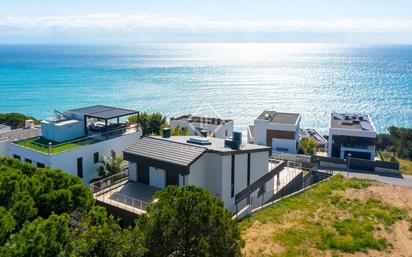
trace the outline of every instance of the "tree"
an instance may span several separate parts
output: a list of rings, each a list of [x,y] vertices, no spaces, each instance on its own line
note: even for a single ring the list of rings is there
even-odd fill
[[[145,256],[155,257],[172,256],[177,256],[194,257],[203,256],[218,257],[223,256],[228,257],[241,256],[240,250],[242,243],[237,225],[231,218],[231,213],[223,207],[223,202],[212,196],[206,190],[193,186],[186,186],[182,187],[174,186],[169,186],[164,190],[160,191],[155,194],[156,202],[149,205],[147,209],[147,215],[142,216],[138,223],[141,230],[144,234],[145,242],[148,252]]]
[[[122,170],[123,157],[119,156],[117,156],[115,151],[111,149],[110,156],[106,157],[105,155],[100,162],[102,165],[98,168],[98,172],[99,176],[107,176],[117,174],[123,171]]]
[[[412,128],[400,128],[393,126],[388,128],[389,134],[378,134],[377,139],[377,145],[376,145],[378,149],[393,152],[397,157],[403,158],[412,159]]]
[[[0,124],[4,124],[9,126],[13,129],[21,128],[24,127],[25,123],[26,120],[31,119],[35,121],[35,123],[39,123],[40,122],[30,116],[28,116],[18,113],[8,113],[4,114],[0,113]]]
[[[306,155],[313,155],[315,152],[318,146],[318,144],[314,139],[310,138],[305,138],[301,140],[301,143],[300,143],[303,150]]]
[[[176,126],[175,128],[171,130],[171,135],[174,136],[186,136],[190,135],[188,128],[185,127],[181,128],[179,127],[181,126]]]
[[[160,135],[163,128],[167,125],[166,121],[166,117],[161,114],[156,112],[154,113],[149,114],[149,113],[144,112],[137,115],[133,115],[129,117],[129,122],[132,123],[136,123],[140,125],[142,129],[143,133],[143,135]]]
[[[91,256],[96,257],[141,257],[145,251],[143,244],[143,235],[137,227],[122,229],[112,216],[108,217],[105,208],[95,205],[91,190],[77,177],[70,175],[59,170],[53,170],[49,168],[37,168],[30,164],[20,162],[15,159],[5,158],[0,158],[0,256],[8,257],[29,256],[56,257],[54,256],[69,257]]]

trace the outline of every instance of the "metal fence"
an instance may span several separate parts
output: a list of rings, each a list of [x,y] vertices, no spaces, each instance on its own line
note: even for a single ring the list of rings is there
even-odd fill
[[[103,178],[100,180],[94,182],[89,185],[90,188],[94,194],[102,194],[116,187],[120,186],[126,182],[128,181],[128,172],[129,171],[125,170],[120,173],[116,174],[115,174],[111,176]]]

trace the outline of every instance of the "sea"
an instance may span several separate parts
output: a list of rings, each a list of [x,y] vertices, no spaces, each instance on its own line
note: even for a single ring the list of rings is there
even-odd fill
[[[41,119],[54,116],[54,110],[63,111],[75,108],[100,104],[134,109],[143,112],[159,112],[169,117],[190,113],[194,114],[235,119],[235,130],[245,132],[248,125],[264,110],[300,113],[302,117],[301,127],[314,128],[326,135],[331,111],[365,114],[370,115],[378,132],[385,132],[389,126],[412,127],[412,45],[384,45],[249,43],[157,44],[118,45],[0,45],[0,113],[19,112]]]

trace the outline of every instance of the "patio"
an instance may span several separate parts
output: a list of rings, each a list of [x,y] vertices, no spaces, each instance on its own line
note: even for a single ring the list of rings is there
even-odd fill
[[[115,206],[132,212],[138,214],[144,213],[146,208],[148,204],[154,200],[154,193],[162,189],[157,188],[144,184],[136,182],[129,182],[119,187],[113,189],[102,194],[96,195],[95,199],[103,202],[107,204]]]

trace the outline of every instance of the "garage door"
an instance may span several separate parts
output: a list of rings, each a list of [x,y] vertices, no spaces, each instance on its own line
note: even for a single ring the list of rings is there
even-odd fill
[[[150,167],[149,172],[149,182],[151,186],[159,188],[165,188],[166,182],[166,174],[165,170],[161,169],[157,169],[153,167]]]

